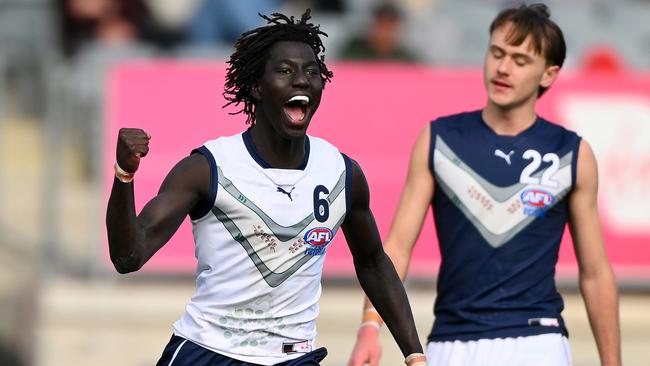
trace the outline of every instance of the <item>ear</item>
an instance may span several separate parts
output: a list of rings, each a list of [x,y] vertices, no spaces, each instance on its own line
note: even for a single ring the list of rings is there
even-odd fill
[[[559,74],[560,68],[561,67],[557,65],[554,65],[547,67],[544,73],[540,82],[540,86],[546,88],[550,87],[553,83]]]
[[[261,99],[261,88],[259,82],[256,82],[252,85],[251,92],[252,97],[258,101]]]

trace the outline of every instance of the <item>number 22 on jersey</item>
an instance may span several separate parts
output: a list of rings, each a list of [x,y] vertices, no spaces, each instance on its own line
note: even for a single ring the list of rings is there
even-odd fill
[[[560,160],[557,154],[553,153],[547,153],[542,156],[537,150],[529,149],[524,152],[522,156],[523,159],[532,161],[522,170],[520,177],[520,183],[527,184],[541,185],[555,188],[559,187],[559,182],[553,179],[553,177],[560,167]],[[544,170],[540,177],[533,175],[539,168],[543,162],[552,164]]]

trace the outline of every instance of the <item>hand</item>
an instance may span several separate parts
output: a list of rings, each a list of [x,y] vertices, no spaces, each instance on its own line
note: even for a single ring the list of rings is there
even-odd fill
[[[123,170],[129,173],[135,173],[139,166],[141,158],[147,155],[149,148],[149,141],[151,137],[148,133],[141,129],[137,128],[122,128],[119,130],[116,149],[116,162]]]
[[[382,353],[382,347],[379,341],[379,329],[372,326],[362,326],[357,333],[357,340],[349,361],[347,366],[360,366],[368,364],[371,366],[378,366]]]

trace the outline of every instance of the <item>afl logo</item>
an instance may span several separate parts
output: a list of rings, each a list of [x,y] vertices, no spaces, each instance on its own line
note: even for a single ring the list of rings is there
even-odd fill
[[[307,245],[305,253],[307,255],[322,255],[325,251],[326,247],[332,240],[334,235],[332,231],[328,228],[324,227],[317,227],[311,229],[305,233],[304,240]]]
[[[555,197],[550,193],[544,190],[538,189],[529,189],[522,192],[520,196],[521,200],[524,204],[524,213],[530,216],[542,217],[548,209],[552,206],[555,201]]]
[[[543,190],[537,189],[530,189],[522,192],[521,197],[522,202],[526,205],[536,207],[543,207],[552,205],[555,199],[552,194]]]

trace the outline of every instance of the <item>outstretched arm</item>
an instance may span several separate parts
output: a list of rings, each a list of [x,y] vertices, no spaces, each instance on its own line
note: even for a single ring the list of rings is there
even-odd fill
[[[355,269],[361,286],[385,320],[399,347],[405,356],[415,353],[422,353],[422,348],[418,338],[411,310],[406,293],[399,277],[390,259],[384,252],[374,218],[369,207],[369,189],[364,175],[357,163],[353,161],[352,186],[352,201],[350,209],[343,224],[343,229],[354,260]]]
[[[413,249],[422,227],[427,211],[432,199],[434,190],[434,179],[429,169],[430,126],[426,126],[421,131],[413,148],[410,160],[408,174],[393,221],[390,231],[384,245],[384,250],[392,261],[398,274],[402,280],[406,277]],[[374,312],[370,300],[366,299],[364,305],[364,324],[369,324],[360,328],[357,335],[357,341],[350,358],[348,366],[361,366],[367,362],[372,366],[378,366],[381,353],[381,346],[379,342],[379,326],[382,320]],[[371,321],[366,323],[366,319]]]
[[[140,213],[136,214],[133,182],[124,182],[115,177],[107,207],[106,218],[110,256],[117,271],[123,273],[137,271],[170,239],[193,206],[207,195],[210,182],[209,166],[204,156],[195,154],[180,161],[168,174],[163,182],[157,195],[147,203]],[[141,129],[120,129],[116,151],[116,161],[118,166],[128,174],[135,174],[142,158],[147,155],[150,136]]]
[[[597,205],[598,174],[596,161],[593,153],[588,143],[583,140],[580,146],[577,167],[577,175],[575,188],[570,198],[570,219],[569,223],[579,267],[579,275],[580,289],[584,299],[590,323],[597,345],[602,365],[621,365],[618,293],[616,282],[605,249],[599,221]]]

